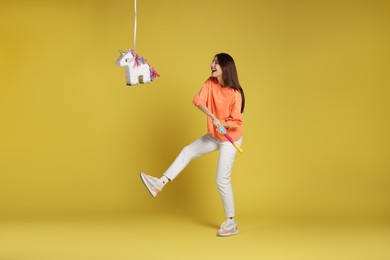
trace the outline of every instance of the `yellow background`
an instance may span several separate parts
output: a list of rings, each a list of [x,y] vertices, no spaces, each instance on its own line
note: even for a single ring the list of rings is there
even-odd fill
[[[216,152],[195,160],[153,201],[139,179],[140,170],[159,177],[163,173],[183,147],[206,132],[206,117],[192,105],[192,99],[210,73],[210,63],[215,53],[226,52],[234,57],[247,102],[244,118],[243,155],[237,156],[232,179],[236,202],[237,217],[246,218],[390,219],[390,177],[390,72],[390,4],[386,1],[320,1],[256,0],[138,1],[137,53],[147,58],[162,76],[149,85],[125,86],[125,70],[114,63],[120,54],[116,50],[133,48],[133,2],[121,0],[110,1],[96,0],[18,1],[2,0],[0,11],[0,214],[4,216],[17,216],[128,213],[164,213],[186,215],[188,219],[206,217],[217,221],[224,220],[222,205],[215,184]]]
[[[4,1],[1,8],[1,123],[0,206],[3,213],[55,211],[120,210],[140,209],[145,206],[144,190],[137,174],[142,170],[157,176],[161,175],[184,146],[206,132],[205,116],[192,105],[192,99],[210,73],[209,65],[215,53],[228,52],[235,58],[242,86],[246,90],[247,106],[244,115],[244,154],[237,157],[233,175],[238,211],[242,214],[344,216],[389,216],[390,146],[389,60],[390,32],[389,5],[379,1],[336,2],[322,1],[163,1],[138,1],[137,52],[148,59],[161,75],[152,84],[126,88],[124,69],[115,65],[118,55],[117,48],[128,49],[133,47],[133,6],[131,1]],[[161,205],[186,211],[208,212],[221,204],[214,185],[216,153],[194,161],[161,197]]]

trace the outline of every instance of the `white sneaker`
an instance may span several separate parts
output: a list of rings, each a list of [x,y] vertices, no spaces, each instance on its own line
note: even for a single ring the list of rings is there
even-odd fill
[[[149,191],[152,196],[155,197],[156,197],[158,193],[162,190],[159,186],[158,183],[158,178],[153,177],[142,172],[141,171],[140,176],[143,182]]]
[[[217,233],[217,236],[222,236],[224,237],[234,235],[239,233],[237,225],[237,223],[235,220],[231,220],[229,219],[222,223],[221,227],[220,228]]]

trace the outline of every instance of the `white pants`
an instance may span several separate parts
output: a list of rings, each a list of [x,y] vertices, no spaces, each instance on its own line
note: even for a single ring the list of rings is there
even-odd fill
[[[190,161],[202,155],[215,151],[219,149],[220,151],[217,168],[216,179],[217,186],[221,196],[226,217],[234,217],[235,215],[233,192],[230,178],[233,165],[237,151],[233,145],[229,141],[224,142],[214,137],[210,134],[206,134],[189,145],[183,148],[183,149],[175,160],[167,170],[164,175],[171,180],[175,179],[184,168],[188,165]],[[237,142],[240,146],[242,142],[242,137]]]

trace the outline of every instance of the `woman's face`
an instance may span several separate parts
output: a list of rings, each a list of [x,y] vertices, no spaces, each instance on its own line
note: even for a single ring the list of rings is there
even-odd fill
[[[218,62],[217,56],[216,58],[215,56],[210,66],[211,67],[212,77],[221,78],[222,80],[222,69]]]

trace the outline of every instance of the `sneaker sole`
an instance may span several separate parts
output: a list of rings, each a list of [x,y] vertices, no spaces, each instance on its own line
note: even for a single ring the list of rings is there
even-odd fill
[[[217,232],[217,236],[222,237],[226,237],[239,234],[239,231],[238,230],[232,233],[222,234],[218,234]]]
[[[148,190],[150,194],[153,198],[156,197],[157,194],[152,191],[147,184],[147,180],[145,179],[143,175],[146,173],[141,172],[140,175],[142,181],[145,186]]]

